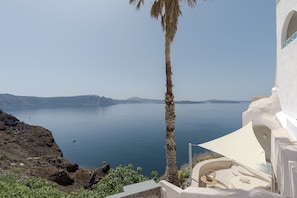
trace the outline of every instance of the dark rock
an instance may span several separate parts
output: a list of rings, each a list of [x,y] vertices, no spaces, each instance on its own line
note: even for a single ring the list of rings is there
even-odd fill
[[[2,114],[1,112],[2,116],[0,116],[0,120],[3,121],[3,122],[5,126],[9,126],[13,127],[17,126],[17,125],[19,121],[17,118],[11,115],[7,114],[3,114],[3,111]]]
[[[32,136],[28,138],[27,141],[28,142],[34,142],[35,141],[34,136],[33,138]]]
[[[74,182],[74,180],[70,177],[66,171],[62,171],[55,173],[51,175],[50,175],[48,179],[51,181],[58,183],[60,185],[65,186],[72,185]]]
[[[66,164],[66,170],[69,172],[76,172],[79,168],[78,164],[74,163],[70,163]]]
[[[107,164],[103,166],[102,169],[102,173],[108,174],[106,173],[108,173],[110,169],[110,165],[108,164]]]
[[[11,138],[13,139],[8,139],[8,143],[14,143],[19,144],[19,141],[15,138]]]
[[[59,153],[60,153],[60,157],[64,158],[63,157],[63,154],[61,150],[61,149],[58,148],[56,151]]]
[[[0,125],[0,131],[5,131],[6,129],[6,127],[2,125]]]
[[[97,169],[92,173],[90,180],[86,186],[85,184],[85,188],[87,189],[90,189],[93,185],[98,183],[100,179],[101,179],[107,174],[110,169],[110,165],[108,164],[104,165],[104,166]]]
[[[53,138],[48,139],[45,143],[46,145],[46,146],[50,147],[53,146],[54,142],[55,142]]]
[[[63,159],[56,156],[48,156],[47,159],[49,164],[54,167],[59,168],[60,168],[64,169],[63,160]]]

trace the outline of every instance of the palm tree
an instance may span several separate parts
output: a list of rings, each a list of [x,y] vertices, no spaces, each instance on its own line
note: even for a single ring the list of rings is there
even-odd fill
[[[180,7],[180,2],[184,0],[155,0],[151,8],[151,17],[158,19],[160,16],[161,20],[161,26],[165,34],[165,62],[166,82],[165,105],[165,111],[166,133],[166,166],[165,179],[171,183],[177,185],[179,184],[178,179],[178,169],[176,159],[176,152],[175,129],[175,107],[173,91],[172,75],[171,64],[170,52],[171,44],[173,41],[177,30],[178,20],[182,13]],[[136,5],[136,9],[140,9],[140,7],[144,4],[144,0],[130,0],[130,4]],[[194,7],[196,4],[196,0],[185,0],[190,7]]]

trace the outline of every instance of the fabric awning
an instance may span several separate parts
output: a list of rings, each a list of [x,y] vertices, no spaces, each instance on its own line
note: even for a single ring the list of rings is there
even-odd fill
[[[200,147],[207,149],[214,152],[218,153],[235,161],[252,169],[266,173],[268,172],[267,169],[265,157],[265,152],[264,150],[258,141],[253,130],[252,121],[243,127],[229,134],[213,140],[205,143],[199,144]]]

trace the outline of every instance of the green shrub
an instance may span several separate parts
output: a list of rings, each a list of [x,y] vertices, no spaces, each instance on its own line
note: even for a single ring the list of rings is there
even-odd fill
[[[180,171],[179,169],[178,174],[179,184],[181,188],[184,188],[188,186],[188,180],[190,176],[189,164],[188,166],[188,164],[184,164],[183,166],[182,164]]]
[[[63,192],[58,190],[55,185],[45,180],[38,178],[19,179],[15,175],[11,174],[1,174],[0,177],[0,197],[3,198],[38,198],[40,197],[45,198],[58,197],[62,198],[66,197],[67,194]]]
[[[134,170],[133,171],[133,166],[134,165],[130,164],[127,166],[119,166],[115,169],[111,169],[108,175],[107,175],[99,181],[99,183],[95,186],[94,191],[99,192],[97,193],[102,193],[102,196],[105,197],[109,195],[116,194],[122,192],[123,192],[123,188],[124,186],[149,180],[149,178],[141,174],[142,170],[141,166],[136,168],[138,169]]]
[[[161,179],[158,175],[158,172],[157,171],[153,171],[151,172],[152,178],[157,184]]]
[[[82,189],[79,190],[75,192],[70,193],[68,198],[101,198],[101,197],[103,198],[103,196],[104,198],[103,193],[99,192],[96,192],[91,190],[87,190],[82,188]]]

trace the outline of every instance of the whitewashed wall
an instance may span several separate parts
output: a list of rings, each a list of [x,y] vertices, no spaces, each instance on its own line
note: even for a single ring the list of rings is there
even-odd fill
[[[297,119],[297,38],[290,43],[285,47],[281,46],[287,37],[287,32],[292,31],[292,26],[288,29],[288,25],[292,16],[294,12],[297,12],[297,0],[278,0],[276,11],[277,15],[276,19],[277,27],[277,57],[276,76],[275,87],[278,89],[282,110],[286,115],[294,119]],[[297,21],[295,20],[292,22],[297,26]],[[296,20],[296,14],[295,17]]]

